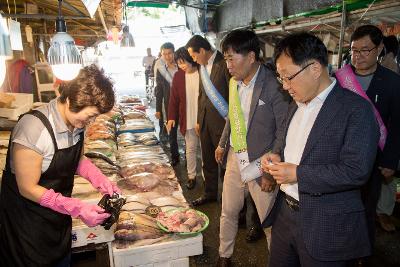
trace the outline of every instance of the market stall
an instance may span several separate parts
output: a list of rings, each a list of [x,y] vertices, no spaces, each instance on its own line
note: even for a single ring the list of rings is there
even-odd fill
[[[174,171],[168,162],[168,158],[161,147],[155,135],[153,123],[147,116],[141,99],[134,97],[126,97],[121,99],[119,104],[112,112],[99,116],[85,131],[85,155],[91,159],[122,191],[120,198],[124,198],[124,204],[121,209],[118,220],[108,231],[101,226],[91,228],[87,227],[78,220],[74,220],[73,229],[73,247],[79,247],[94,243],[107,243],[110,259],[110,266],[178,266],[189,266],[189,256],[202,254],[202,236],[200,232],[207,227],[208,219],[204,214],[190,209],[183,195]],[[102,196],[82,177],[76,176],[72,196],[93,203],[98,203]]]

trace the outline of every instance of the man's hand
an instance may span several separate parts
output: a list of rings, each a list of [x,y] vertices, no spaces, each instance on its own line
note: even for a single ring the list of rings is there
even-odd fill
[[[156,112],[155,115],[156,119],[158,119],[158,121],[161,117],[161,112]]]
[[[281,160],[280,155],[269,152],[262,156],[261,161],[261,166],[264,172],[268,173],[269,172],[268,167],[269,165],[277,163],[282,161]]]
[[[166,129],[168,133],[169,134],[172,128],[175,127],[175,120],[169,120],[167,124],[166,125]]]
[[[394,176],[395,170],[387,168],[379,167],[379,171],[380,170],[382,175],[384,176],[384,181],[382,181],[386,184],[388,184],[392,182],[394,178]]]
[[[224,148],[223,148],[219,146],[218,145],[215,151],[215,159],[217,163],[222,164],[223,157],[224,153]]]
[[[200,127],[198,123],[195,125],[195,131],[198,137],[199,135],[200,137]]]
[[[264,174],[260,177],[256,179],[257,182],[261,188],[262,191],[267,192],[272,192],[275,188],[277,183],[276,182],[271,175],[264,173],[262,173]]]
[[[277,183],[278,184],[291,184],[297,182],[297,175],[296,171],[297,169],[297,165],[291,163],[283,162],[276,162],[276,163],[268,165],[267,167],[269,174],[271,174]]]

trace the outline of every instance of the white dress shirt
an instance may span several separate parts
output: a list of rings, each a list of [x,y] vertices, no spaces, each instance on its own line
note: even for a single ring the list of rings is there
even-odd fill
[[[217,53],[217,50],[215,50],[211,57],[208,60],[206,67],[208,74],[211,75],[211,72],[213,64],[214,61]]]
[[[189,130],[195,128],[195,126],[197,122],[198,102],[199,90],[199,73],[200,72],[196,71],[192,73],[185,73],[185,79],[186,101],[186,129]]]
[[[317,96],[307,104],[297,102],[298,107],[290,123],[286,138],[286,145],[284,151],[284,158],[286,162],[299,165],[310,132],[325,100],[336,84],[336,79],[332,78],[332,83]],[[283,192],[297,200],[299,200],[298,183],[294,183],[292,184],[282,184],[280,188]]]

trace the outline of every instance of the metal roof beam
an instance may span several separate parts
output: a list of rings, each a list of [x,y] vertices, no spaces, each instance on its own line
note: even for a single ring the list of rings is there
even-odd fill
[[[65,0],[61,1],[63,2],[63,6],[64,6],[71,10],[76,12],[78,15],[82,16],[86,16],[86,14],[85,14],[80,10],[69,3],[69,2]]]
[[[4,14],[1,16],[6,17],[14,18],[29,19],[39,19],[52,20],[56,20],[57,16],[56,15],[38,14]],[[90,20],[94,20],[88,16],[63,16],[65,20],[66,19],[81,20],[85,20],[89,19]]]
[[[313,26],[320,24],[338,23],[342,20],[339,13],[336,17],[326,19],[320,18],[322,19],[314,19],[310,18],[310,21],[296,24],[290,24],[286,25],[282,24],[278,26],[269,27],[265,29],[255,30],[257,34],[262,34],[278,32],[287,30],[291,30]],[[368,17],[375,17],[380,15],[384,15],[386,17],[391,14],[395,14],[399,12],[400,6],[395,6],[397,7],[392,7],[386,8],[370,11],[365,15]],[[349,20],[357,21],[360,17],[359,13],[353,14],[348,15]]]

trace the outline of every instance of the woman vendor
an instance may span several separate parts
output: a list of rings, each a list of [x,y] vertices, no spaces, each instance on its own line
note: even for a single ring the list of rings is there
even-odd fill
[[[83,68],[77,78],[64,84],[64,89],[60,97],[53,100],[47,104],[22,116],[15,127],[11,136],[7,157],[6,168],[3,174],[0,198],[0,266],[70,266],[72,217],[81,219],[85,224],[91,227],[101,224],[110,214],[105,213],[103,209],[94,204],[88,204],[71,197],[75,173],[87,179],[96,188],[104,194],[112,194],[120,191],[91,161],[83,156],[84,127],[100,114],[110,111],[114,105],[115,97],[112,83],[95,65]]]

